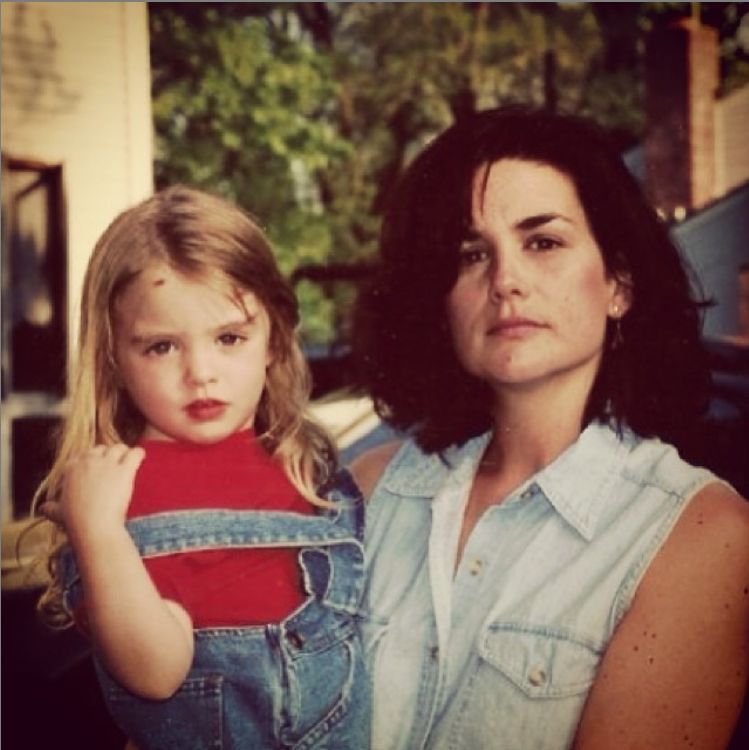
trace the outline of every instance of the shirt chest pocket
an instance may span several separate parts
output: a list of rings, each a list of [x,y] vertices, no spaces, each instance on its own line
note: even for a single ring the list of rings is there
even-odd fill
[[[485,663],[500,672],[529,698],[563,698],[588,691],[593,682],[602,652],[564,629],[545,627],[535,627],[525,624],[494,622],[484,627],[478,642],[478,654]]]

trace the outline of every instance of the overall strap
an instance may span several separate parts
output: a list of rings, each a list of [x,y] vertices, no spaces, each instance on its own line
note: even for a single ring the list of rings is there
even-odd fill
[[[335,508],[325,512],[331,516],[337,529],[345,533],[346,537],[324,546],[306,546],[301,555],[307,589],[329,606],[354,614],[358,612],[364,588],[364,557],[363,540],[365,513],[363,497],[349,472],[341,469],[328,484],[320,489],[320,495],[335,504]]]
[[[329,572],[324,575],[319,562],[310,564],[306,570],[311,590],[331,604],[347,608],[360,599],[360,591],[352,591],[351,581],[355,580],[360,590],[363,561],[362,535],[364,519],[363,500],[348,472],[341,472],[324,489],[326,498],[335,504],[330,508],[322,508],[314,515],[272,511],[210,509],[166,512],[128,520],[126,526],[141,556],[147,558],[179,553],[211,550],[279,547],[318,550],[330,558]],[[65,607],[72,613],[81,595],[77,565],[71,548],[67,546],[61,549],[57,559],[58,577],[63,586]]]

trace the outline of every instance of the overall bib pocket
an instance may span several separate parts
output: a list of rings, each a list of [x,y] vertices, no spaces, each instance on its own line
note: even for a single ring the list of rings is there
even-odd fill
[[[345,750],[356,747],[365,747],[369,731],[369,719],[368,682],[363,663],[360,640],[353,633],[330,648],[309,654],[297,655],[290,664],[288,677],[291,697],[291,706],[287,727],[281,732],[283,742],[296,750],[310,750],[320,743],[327,749]],[[331,744],[331,736],[335,736],[335,742]]]
[[[223,746],[222,716],[223,704],[223,677],[218,674],[206,674],[188,677],[172,698],[162,701],[154,701],[141,698],[124,689],[107,676],[102,681],[104,698],[111,714],[121,729],[140,750],[220,750]]]

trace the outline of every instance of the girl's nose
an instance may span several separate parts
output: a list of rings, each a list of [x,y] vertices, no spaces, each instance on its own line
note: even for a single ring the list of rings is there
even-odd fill
[[[216,382],[216,375],[213,357],[210,353],[201,349],[193,349],[186,353],[185,370],[185,377],[187,382],[192,385],[205,385],[212,382]]]

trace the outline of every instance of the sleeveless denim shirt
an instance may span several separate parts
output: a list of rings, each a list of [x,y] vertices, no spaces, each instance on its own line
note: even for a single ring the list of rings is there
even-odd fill
[[[477,465],[490,437],[486,434],[440,456],[423,454],[412,441],[405,444],[387,467],[368,505],[366,541],[366,584],[363,621],[366,657],[373,684],[373,750],[558,750],[571,746],[581,712],[601,658],[615,628],[628,609],[643,575],[692,496],[716,478],[709,472],[684,463],[673,448],[656,440],[642,440],[626,429],[620,435],[605,424],[594,423],[565,452],[500,503],[487,509],[473,530],[456,571],[454,566],[463,513]]]
[[[96,670],[108,709],[121,729],[142,750],[259,750],[274,748],[349,750],[369,747],[370,719],[369,686],[363,662],[358,615],[363,586],[363,500],[349,473],[340,472],[325,494],[336,506],[311,515],[266,511],[173,511],[127,521],[127,527],[143,557],[193,550],[278,546],[298,548],[308,599],[280,624],[194,630],[195,658],[185,682],[171,698],[153,702],[134,695],[116,682],[95,657]],[[72,613],[83,592],[72,553],[68,548],[60,558],[66,608]]]

